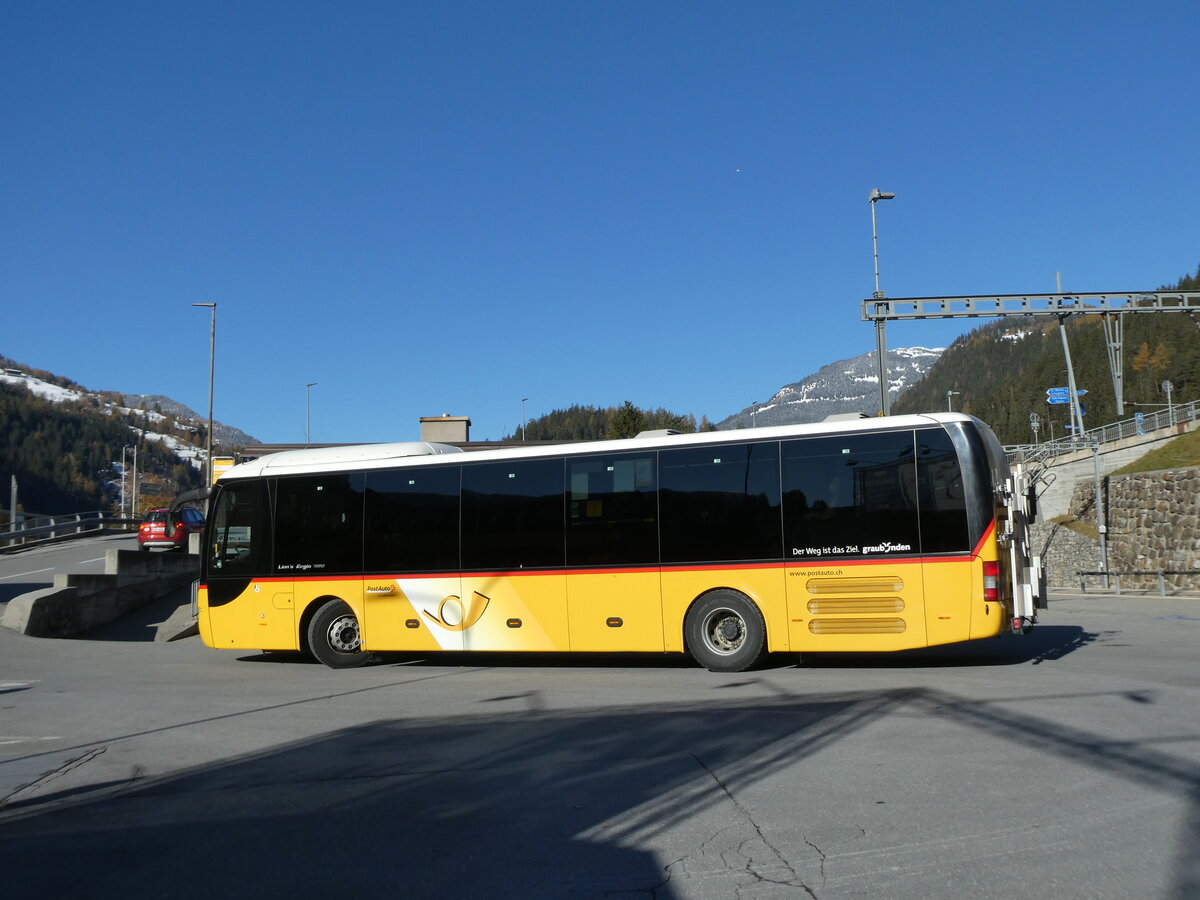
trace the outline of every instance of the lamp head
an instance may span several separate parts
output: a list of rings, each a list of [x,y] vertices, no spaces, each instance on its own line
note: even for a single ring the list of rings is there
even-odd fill
[[[873,203],[878,200],[887,200],[894,199],[896,193],[890,192],[882,192],[877,188],[871,190],[869,197],[869,201]]]

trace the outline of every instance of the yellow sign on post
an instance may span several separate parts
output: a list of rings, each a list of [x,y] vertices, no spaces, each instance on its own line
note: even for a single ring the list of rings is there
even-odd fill
[[[212,477],[214,485],[220,476],[235,465],[235,461],[233,457],[214,457],[212,461]]]

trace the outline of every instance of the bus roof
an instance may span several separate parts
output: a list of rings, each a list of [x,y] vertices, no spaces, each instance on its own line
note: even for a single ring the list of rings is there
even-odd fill
[[[509,447],[468,453],[465,458],[476,461],[633,452],[640,450],[731,443],[753,439],[780,439],[794,437],[871,432],[923,427],[951,422],[979,422],[973,417],[960,413],[933,413],[929,414],[864,418],[803,424],[682,434],[648,433],[635,438]],[[450,462],[436,457],[454,455],[462,462],[463,449],[452,445],[426,442],[403,442],[281,451],[237,465],[220,476],[222,481],[271,475],[310,474],[325,472],[375,469]]]
[[[221,478],[244,477],[299,471],[304,472],[365,468],[410,457],[426,457],[447,454],[462,454],[462,449],[453,445],[420,441],[354,445],[290,450],[270,454],[240,464],[228,470]]]

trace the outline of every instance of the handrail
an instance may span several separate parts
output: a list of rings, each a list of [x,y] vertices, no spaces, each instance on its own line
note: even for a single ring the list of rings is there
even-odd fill
[[[1200,419],[1200,401],[1193,400],[1186,403],[1175,405],[1149,413],[1141,414],[1141,421],[1136,417],[1085,431],[1083,437],[1106,443],[1166,428],[1172,428],[1176,425]]]
[[[1102,576],[1106,579],[1115,579],[1115,594],[1122,595],[1120,577],[1137,577],[1156,576],[1160,596],[1166,597],[1166,587],[1165,576],[1200,576],[1200,569],[1182,570],[1160,568],[1151,570],[1130,570],[1117,572],[1087,571],[1079,571],[1075,572],[1079,579],[1081,593],[1087,593],[1085,576]]]
[[[26,519],[20,528],[0,533],[0,553],[47,542],[69,539],[111,527],[125,528],[137,525],[140,520],[115,516],[105,511],[98,510],[55,516],[42,516]]]
[[[1057,438],[1035,444],[1013,445],[1004,447],[1011,460],[1032,463],[1040,462],[1085,449],[1093,449],[1097,446],[1164,429],[1200,419],[1200,401],[1194,400],[1150,413],[1142,414],[1140,422],[1138,416],[1085,431],[1078,439],[1073,437]]]

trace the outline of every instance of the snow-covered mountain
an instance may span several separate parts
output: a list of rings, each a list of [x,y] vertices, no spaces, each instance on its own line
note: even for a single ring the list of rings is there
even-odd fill
[[[164,414],[174,416],[179,422],[206,424],[206,417],[195,412],[185,405],[162,395],[123,394],[123,401],[126,406],[156,410]],[[243,447],[249,444],[258,443],[257,439],[237,428],[214,421],[213,434],[215,444],[224,447]]]
[[[27,389],[36,396],[53,403],[76,404],[110,415],[122,418],[144,435],[146,439],[161,443],[170,448],[178,458],[200,467],[203,454],[196,442],[196,436],[206,424],[206,419],[184,405],[161,395],[136,395],[102,391],[98,393],[70,383],[65,385],[48,381],[20,369],[8,368],[0,371],[0,382]],[[213,434],[215,446],[234,448],[256,443],[256,439],[238,429],[214,421]]]
[[[821,421],[829,415],[861,412],[872,416],[879,411],[879,385],[877,353],[873,351],[860,356],[826,365],[813,374],[781,388],[767,401],[749,406],[716,424],[719,429],[806,423]],[[901,392],[922,379],[930,368],[944,352],[945,348],[908,347],[888,349],[888,369],[889,395],[894,400]]]

